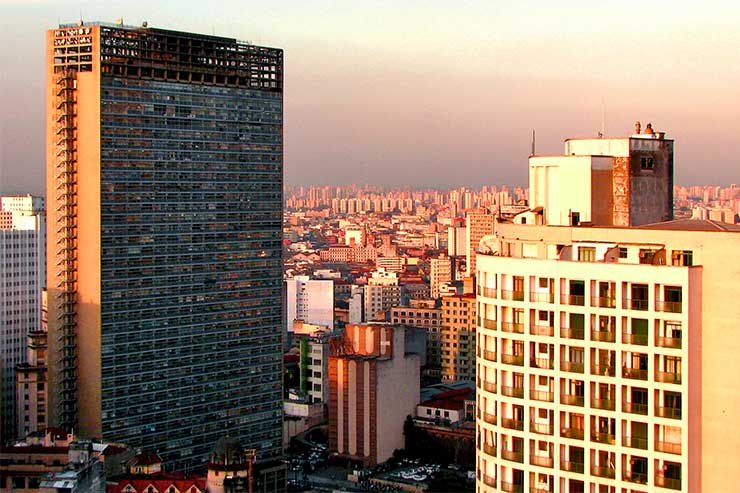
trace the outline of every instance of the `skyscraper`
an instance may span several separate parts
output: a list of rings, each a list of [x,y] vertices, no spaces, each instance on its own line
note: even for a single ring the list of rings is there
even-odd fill
[[[81,23],[47,31],[47,195],[49,204],[48,313],[52,423],[75,428],[81,435],[102,438],[158,452],[171,470],[203,464],[219,437],[227,434],[256,451],[258,461],[281,455],[281,254],[283,50],[256,46],[232,39],[151,28]]]
[[[26,361],[27,334],[39,330],[41,317],[41,290],[45,285],[45,233],[44,198],[28,196],[0,197],[0,383],[2,389],[0,403],[0,441],[16,438],[15,382],[15,366]]]

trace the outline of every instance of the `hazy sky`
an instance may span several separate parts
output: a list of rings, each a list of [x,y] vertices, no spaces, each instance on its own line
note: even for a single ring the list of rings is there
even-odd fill
[[[740,8],[734,2],[588,1],[416,1],[280,1],[134,0],[118,1],[0,0],[3,21],[0,36],[0,192],[44,192],[43,32],[60,21],[124,19],[126,25],[148,21],[150,26],[223,35],[285,49],[285,173],[287,183],[359,183],[445,186],[496,184],[524,185],[532,128],[537,130],[537,150],[541,153],[560,153],[564,138],[597,135],[605,113],[607,136],[623,136],[631,132],[634,121],[649,122],[675,140],[676,183],[681,184],[727,184],[740,181],[740,124]]]

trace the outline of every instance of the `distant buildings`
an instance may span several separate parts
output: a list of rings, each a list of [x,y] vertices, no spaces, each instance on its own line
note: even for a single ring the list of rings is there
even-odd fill
[[[15,381],[15,367],[26,361],[26,340],[29,333],[39,330],[41,319],[41,291],[46,285],[46,220],[43,198],[30,196],[0,196],[0,324],[0,400],[0,443],[26,435],[16,435],[17,424]]]

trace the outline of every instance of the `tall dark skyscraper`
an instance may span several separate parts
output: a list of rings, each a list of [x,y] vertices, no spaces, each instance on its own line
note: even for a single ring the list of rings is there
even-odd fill
[[[201,466],[219,438],[227,434],[256,451],[258,462],[282,455],[281,344],[281,230],[283,173],[283,51],[231,39],[150,28],[96,23],[63,26],[47,32],[47,170],[50,403],[53,424],[75,428],[82,436],[99,437],[160,453],[170,470]]]

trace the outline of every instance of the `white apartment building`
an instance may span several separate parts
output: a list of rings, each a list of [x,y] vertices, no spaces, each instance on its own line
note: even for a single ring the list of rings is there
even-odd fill
[[[2,418],[0,429],[0,440],[14,438],[16,430],[15,415],[15,366],[25,362],[28,332],[39,330],[41,318],[41,290],[46,286],[46,255],[44,198],[30,196],[0,197],[0,366],[2,373],[0,414]]]
[[[296,320],[325,326],[332,330],[334,326],[334,285],[331,279],[314,280],[306,276],[295,276],[294,278],[285,280],[286,294],[286,332],[293,332],[293,324]]]
[[[452,260],[449,256],[441,255],[439,257],[430,259],[430,290],[431,298],[435,299],[440,297],[440,285],[443,283],[452,281]]]
[[[386,314],[389,314],[392,307],[400,305],[400,295],[401,289],[397,273],[385,271],[384,269],[379,269],[373,272],[364,289],[364,301],[365,321],[369,322],[374,321],[385,320]]]

